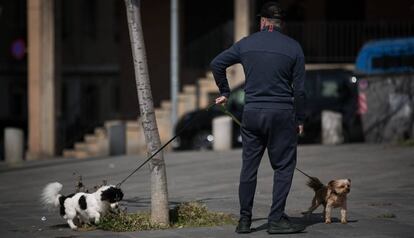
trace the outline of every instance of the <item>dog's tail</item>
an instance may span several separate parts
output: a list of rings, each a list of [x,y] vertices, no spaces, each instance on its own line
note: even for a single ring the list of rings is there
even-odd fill
[[[320,180],[318,178],[314,177],[310,177],[307,183],[307,187],[308,186],[314,190],[315,192],[324,187],[324,186]]]
[[[46,207],[51,208],[56,208],[60,206],[60,203],[59,198],[63,195],[59,194],[63,187],[63,185],[57,182],[53,182],[55,183],[50,183],[44,188],[41,196],[42,202]]]

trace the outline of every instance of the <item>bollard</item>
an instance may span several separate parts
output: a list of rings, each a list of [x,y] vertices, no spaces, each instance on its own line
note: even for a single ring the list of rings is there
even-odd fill
[[[4,133],[4,142],[5,159],[6,163],[10,165],[15,165],[20,163],[23,161],[24,143],[24,137],[23,132],[21,129],[15,128],[5,128]]]
[[[214,119],[213,120],[213,138],[214,136],[213,145],[213,150],[218,151],[230,150],[232,146],[232,118],[228,116],[221,116]]]
[[[126,141],[125,124],[121,121],[110,121],[105,124],[108,133],[109,151],[109,155],[122,155],[126,153]]]
[[[342,144],[344,141],[342,125],[342,114],[336,112],[330,111],[322,111],[322,144],[329,145],[331,145]]]

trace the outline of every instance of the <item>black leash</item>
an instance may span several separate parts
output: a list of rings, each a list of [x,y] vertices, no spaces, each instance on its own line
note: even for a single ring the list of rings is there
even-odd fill
[[[196,115],[193,119],[189,121],[168,141],[156,151],[141,164],[119,183],[115,186],[119,187],[128,179],[135,173],[140,169],[156,155],[162,150],[176,138],[191,124],[198,118],[200,114]],[[224,105],[220,105],[220,107],[221,111],[232,118],[235,122],[237,124],[241,127],[242,127],[242,125],[240,121],[230,112],[226,109]],[[297,170],[307,177],[313,180],[313,177],[310,176],[301,170],[297,168],[294,168]],[[209,110],[217,104],[214,103],[210,105],[204,110],[208,111]]]
[[[315,178],[309,175],[301,170],[297,168],[294,168],[304,175],[309,178],[309,179],[314,180]]]
[[[174,136],[156,151],[149,157],[140,165],[125,178],[119,183],[115,186],[119,187],[128,179],[135,173],[140,169],[156,155],[162,150],[176,138],[191,124],[195,121],[196,118],[197,120],[200,114],[199,114],[185,124]],[[210,105],[205,109],[207,111],[217,104],[214,103]]]
[[[225,113],[225,114],[229,116],[241,127],[242,127],[242,125],[240,121],[230,112],[227,109],[224,105],[220,105],[220,107],[221,111]]]

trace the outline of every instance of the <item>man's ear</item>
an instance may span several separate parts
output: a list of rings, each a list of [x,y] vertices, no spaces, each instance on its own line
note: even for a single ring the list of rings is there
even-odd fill
[[[260,30],[264,30],[263,29],[265,26],[266,21],[265,18],[261,17],[260,20]]]

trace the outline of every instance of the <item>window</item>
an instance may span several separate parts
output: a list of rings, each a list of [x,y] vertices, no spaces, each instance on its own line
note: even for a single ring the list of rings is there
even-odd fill
[[[339,86],[337,82],[332,80],[322,80],[321,89],[321,96],[325,98],[338,98],[340,95],[339,90]]]

